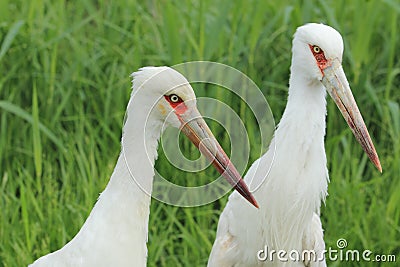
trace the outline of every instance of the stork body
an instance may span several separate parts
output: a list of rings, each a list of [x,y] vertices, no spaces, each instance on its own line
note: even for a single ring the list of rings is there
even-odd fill
[[[127,167],[121,154],[119,157],[117,164],[107,188],[103,191],[85,223],[77,235],[61,249],[38,259],[30,266],[55,266],[131,266],[130,264],[135,263],[139,266],[146,266],[147,256],[147,228],[149,213],[150,201],[151,197],[141,190],[130,177]],[[151,173],[147,178],[152,178]]]
[[[88,218],[79,232],[69,243],[59,250],[42,257],[35,261],[31,266],[61,267],[66,266],[77,267],[136,266],[141,267],[146,266],[147,258],[147,234],[154,168],[154,163],[157,157],[157,148],[159,139],[165,124],[180,128],[196,146],[204,139],[201,151],[228,180],[246,197],[254,204],[257,205],[239,175],[197,111],[194,92],[188,82],[181,74],[167,67],[146,67],[133,74],[133,88],[132,95],[127,108],[127,119],[123,128],[122,145],[122,150],[109,183],[99,198]]]
[[[147,256],[147,231],[151,198],[138,184],[131,176],[129,167],[125,159],[125,154],[121,153],[107,187],[102,193],[86,221],[77,235],[61,249],[39,259],[32,264],[33,267],[40,266],[113,266],[132,266],[132,262],[137,266],[146,266]],[[142,133],[133,127],[125,127],[123,138],[130,137],[132,146],[125,152],[131,155],[130,159],[133,166],[144,166],[138,171],[141,182],[152,181],[154,174],[152,166],[157,156],[156,148],[162,124],[155,121],[152,126],[154,134],[145,139],[149,154],[141,148],[141,144],[135,141],[143,140],[141,137]],[[129,120],[141,122],[145,121],[145,114],[137,110],[128,115],[128,120],[126,125],[130,125]]]
[[[285,266],[325,266],[323,231],[320,219],[320,204],[327,196],[328,175],[324,145],[326,106],[326,90],[332,96],[361,144],[380,171],[380,163],[361,116],[353,98],[346,78],[340,64],[342,59],[343,43],[340,34],[331,27],[320,24],[308,24],[297,29],[293,42],[293,53],[289,86],[288,102],[269,149],[261,158],[255,161],[244,178],[259,203],[260,209],[254,209],[241,200],[235,192],[232,193],[226,206],[220,217],[216,238],[208,263],[208,267],[218,267]],[[312,255],[303,257],[302,253],[306,250],[313,251]],[[279,250],[283,250],[287,254],[278,256]]]
[[[326,158],[323,143],[325,131],[325,92],[316,86],[315,94],[309,102],[310,106],[302,105],[296,109],[297,98],[291,98],[288,102],[286,110],[271,142],[269,151],[254,163],[245,176],[245,180],[249,185],[251,190],[268,174],[263,184],[254,194],[260,205],[260,210],[253,209],[239,199],[236,194],[232,193],[219,221],[217,236],[210,258],[209,266],[262,266],[263,262],[257,259],[258,251],[265,248],[289,251],[294,250],[301,251],[306,248],[302,240],[313,239],[308,243],[317,245],[320,247],[309,247],[308,249],[324,250],[324,246],[322,228],[318,214],[321,200],[326,197],[328,177],[326,166]],[[238,215],[252,219],[247,223],[238,223]],[[287,266],[297,266],[292,263]],[[269,266],[267,260],[264,265]],[[317,108],[318,112],[311,108]]]

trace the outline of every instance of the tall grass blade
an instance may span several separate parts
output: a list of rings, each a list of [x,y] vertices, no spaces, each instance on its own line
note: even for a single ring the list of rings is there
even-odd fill
[[[37,178],[39,181],[42,173],[42,148],[40,135],[39,124],[39,114],[37,96],[37,94],[36,81],[33,85],[32,109],[32,123],[33,145],[33,151],[36,175]]]
[[[13,24],[5,37],[0,48],[0,62],[10,47],[14,39],[18,33],[20,29],[23,25],[24,24],[24,20],[19,20]]]
[[[32,124],[33,124],[34,120],[31,114],[30,114],[24,110],[10,102],[2,100],[0,100],[0,108],[1,108],[23,119]],[[62,153],[65,149],[61,140],[56,137],[56,135],[40,122],[38,122],[39,128],[43,133],[45,135],[59,148]]]

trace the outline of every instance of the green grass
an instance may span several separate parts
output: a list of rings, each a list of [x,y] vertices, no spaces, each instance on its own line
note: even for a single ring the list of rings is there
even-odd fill
[[[335,248],[337,238],[346,238],[351,249],[369,249],[376,253],[395,254],[400,261],[400,83],[400,31],[400,5],[397,0],[313,1],[237,1],[126,1],[57,1],[43,0],[21,1],[1,0],[0,6],[0,266],[24,266],[40,256],[61,247],[77,233],[88,215],[99,194],[106,186],[120,150],[121,126],[130,91],[130,73],[145,65],[167,65],[196,60],[208,60],[228,64],[244,72],[258,84],[267,98],[277,122],[285,106],[291,53],[291,38],[296,27],[307,22],[324,22],[338,29],[345,38],[344,66],[354,94],[374,141],[383,166],[383,175],[377,172],[362,151],[332,101],[328,101],[326,149],[330,174],[329,196],[322,212],[326,244]],[[227,200],[227,196],[216,202],[199,208],[179,208],[152,201],[149,231],[149,266],[205,266],[211,248],[219,215]],[[235,108],[243,118],[249,118],[248,112],[233,97],[220,92],[214,93],[199,88],[197,94],[220,98],[227,103],[236,103]],[[161,155],[156,167],[172,174],[177,171],[166,164]],[[258,137],[250,120],[246,120],[253,141]],[[330,266],[359,266],[359,264],[333,262]],[[212,131],[221,135],[221,129],[215,125]],[[257,153],[252,151],[250,162],[257,158]],[[194,152],[194,147],[188,144],[184,148]],[[228,147],[228,140],[222,139],[223,147]],[[200,179],[207,180],[206,174],[199,174]],[[366,263],[361,266],[377,266]]]

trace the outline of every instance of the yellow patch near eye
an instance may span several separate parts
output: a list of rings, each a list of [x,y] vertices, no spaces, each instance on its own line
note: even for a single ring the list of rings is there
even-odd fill
[[[167,113],[166,108],[160,103],[159,105],[158,103],[158,108],[162,115],[166,115]]]

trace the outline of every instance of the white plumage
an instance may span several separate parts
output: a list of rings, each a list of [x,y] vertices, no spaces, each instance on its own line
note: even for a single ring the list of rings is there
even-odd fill
[[[301,254],[304,250],[313,250],[318,258],[322,256],[324,248],[323,231],[320,219],[320,205],[327,195],[328,175],[324,145],[326,106],[326,90],[332,96],[356,137],[375,165],[381,170],[378,157],[353,97],[341,66],[343,47],[341,35],[331,27],[320,24],[307,24],[297,29],[293,41],[291,73],[287,106],[268,150],[261,158],[254,162],[244,179],[252,191],[261,183],[259,189],[253,193],[260,206],[259,211],[241,200],[236,192],[232,193],[226,206],[220,217],[216,238],[208,263],[208,267],[293,266],[326,266],[325,260],[290,260],[297,257],[295,253],[289,258],[289,253],[296,251]],[[258,260],[257,252],[266,248],[277,251],[284,250],[287,254],[283,257],[287,262],[278,260],[276,252],[272,262],[270,257],[263,261]]]
[[[235,186],[248,200],[257,205],[239,175],[197,111],[195,97],[193,90],[188,82],[182,75],[170,68],[164,67],[146,67],[133,74],[133,90],[127,109],[127,119],[123,127],[122,150],[109,183],[99,198],[92,211],[78,234],[67,244],[61,249],[40,258],[30,266],[62,267],[66,266],[77,267],[136,266],[141,267],[146,266],[147,256],[147,234],[154,168],[154,163],[157,157],[157,144],[165,122],[169,125],[180,128],[197,147],[204,138],[201,151],[232,184],[239,183]]]

